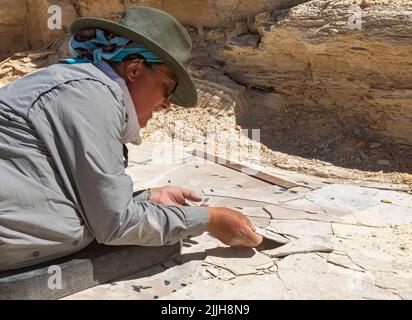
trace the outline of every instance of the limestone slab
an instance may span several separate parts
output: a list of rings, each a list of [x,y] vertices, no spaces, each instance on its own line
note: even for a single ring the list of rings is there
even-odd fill
[[[255,231],[256,233],[260,235],[264,238],[275,242],[281,244],[285,244],[289,242],[289,239],[281,235],[271,231],[263,228],[257,227]]]
[[[292,299],[335,299],[338,297],[341,299],[399,299],[399,297],[387,290],[375,286],[374,276],[363,272],[359,272],[331,264],[314,252],[307,254],[300,254],[290,255],[277,262],[279,277],[287,289],[287,298]]]
[[[226,189],[206,188],[202,189],[203,194],[207,196],[223,197],[239,199],[262,202],[268,204],[276,204],[282,202],[300,198],[304,197],[308,190],[307,188],[295,188],[284,191],[275,186],[265,186],[267,187],[257,188]]]
[[[350,215],[352,214],[347,212],[340,214],[334,210],[330,210],[330,212],[320,210],[317,212],[308,212],[304,210],[300,209],[295,209],[293,205],[283,203],[278,205],[266,205],[263,209],[270,214],[271,218],[277,220],[310,220],[328,222],[349,222],[356,223],[356,219]]]
[[[257,271],[257,267],[264,265],[268,265],[268,267],[272,267],[273,263],[271,259],[265,255],[259,252],[254,249],[248,248],[238,248],[218,247],[218,248],[207,250],[208,255],[204,261],[232,272],[233,274],[238,275],[255,274]]]
[[[267,229],[278,234],[292,236],[298,238],[306,238],[316,236],[321,236],[325,237],[333,234],[331,224],[327,222],[316,221],[304,220],[276,220],[272,219]]]
[[[354,215],[357,220],[359,224],[370,226],[375,226],[379,227],[386,226],[393,224],[395,225],[406,224],[412,224],[412,208],[406,207],[390,204],[382,203],[375,206],[367,208],[363,210],[355,212]]]
[[[250,220],[255,227],[264,228],[265,228],[269,225],[270,221],[270,215],[261,207],[234,207],[233,209],[240,211]]]
[[[290,241],[286,244],[274,249],[261,251],[263,253],[268,255],[271,257],[283,257],[294,254],[298,254],[318,252],[331,252],[334,246],[332,237],[325,238],[319,237],[313,237],[309,238],[302,238]]]
[[[325,207],[331,209],[346,212],[352,212],[358,210],[362,210],[379,204],[381,202],[374,197],[378,192],[378,190],[354,186],[338,184],[327,186],[310,192],[305,198],[315,203],[321,207]]]

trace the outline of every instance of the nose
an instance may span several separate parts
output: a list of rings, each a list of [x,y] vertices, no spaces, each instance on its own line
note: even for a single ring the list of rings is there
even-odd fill
[[[170,101],[167,99],[165,99],[162,104],[161,107],[162,109],[166,110],[166,111],[170,109],[170,105],[171,105]]]

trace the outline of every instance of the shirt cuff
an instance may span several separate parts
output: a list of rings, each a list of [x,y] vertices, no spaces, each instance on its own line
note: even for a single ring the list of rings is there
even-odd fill
[[[133,193],[133,199],[138,202],[150,200],[148,198],[148,190],[146,189],[142,190],[140,190]]]
[[[208,230],[208,208],[201,206],[196,206],[192,207],[184,207],[184,211],[186,219],[187,237],[191,237],[199,235]]]

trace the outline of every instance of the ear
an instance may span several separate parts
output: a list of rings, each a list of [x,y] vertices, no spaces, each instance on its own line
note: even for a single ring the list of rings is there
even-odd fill
[[[127,61],[125,64],[125,75],[128,81],[132,82],[136,81],[137,76],[139,75],[142,70],[143,66],[143,61],[139,60],[133,60],[131,61]]]

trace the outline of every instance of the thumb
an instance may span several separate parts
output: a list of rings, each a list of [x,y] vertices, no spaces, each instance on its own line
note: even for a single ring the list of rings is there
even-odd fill
[[[245,246],[250,247],[255,247],[259,245],[263,240],[263,237],[260,235],[256,233],[256,229],[254,225],[252,224],[250,220],[246,218],[246,225],[245,227],[247,230],[245,242]]]
[[[246,223],[255,233],[256,229],[256,228],[252,223],[246,216],[245,218],[246,219]]]
[[[246,245],[250,247],[255,247],[262,243],[263,239],[264,238],[260,235],[251,230],[250,234],[249,232],[248,235],[247,243]]]
[[[182,188],[181,189],[182,193],[184,198],[189,200],[192,201],[197,202],[202,201],[203,198],[194,191]]]

